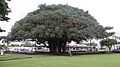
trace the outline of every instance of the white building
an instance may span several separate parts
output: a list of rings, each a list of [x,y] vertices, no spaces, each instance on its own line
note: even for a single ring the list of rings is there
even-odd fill
[[[77,52],[76,51],[78,52],[85,51],[91,51],[91,46],[86,45],[85,43],[77,44],[77,43],[73,41],[72,40],[70,44],[69,42],[66,46],[66,50],[69,51],[75,52],[73,51]]]

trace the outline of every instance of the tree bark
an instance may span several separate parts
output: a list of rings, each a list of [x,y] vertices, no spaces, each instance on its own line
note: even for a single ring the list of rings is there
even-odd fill
[[[62,50],[63,48],[63,54],[66,50],[66,43],[63,43]]]
[[[113,46],[108,46],[109,51],[111,51],[111,47]]]
[[[49,47],[51,53],[60,53],[65,52],[65,43],[63,46],[63,43],[61,39],[56,39],[58,38],[54,39],[51,39],[48,41]]]

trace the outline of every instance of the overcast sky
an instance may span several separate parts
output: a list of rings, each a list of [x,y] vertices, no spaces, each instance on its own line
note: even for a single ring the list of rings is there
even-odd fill
[[[12,11],[9,15],[11,19],[10,18],[9,22],[4,22],[0,21],[0,26],[1,28],[6,30],[6,32],[4,33],[0,33],[0,36],[7,35],[11,28],[14,24],[17,21],[26,16],[26,14],[33,11],[37,9],[39,4],[43,4],[46,3],[47,5],[54,4],[65,4],[69,3],[67,4],[74,7],[77,7],[86,11],[87,9],[91,15],[95,17],[100,24],[104,26],[112,26],[115,28],[112,30],[118,33],[116,35],[120,36],[120,18],[119,20],[120,16],[120,7],[119,9],[120,4],[120,0],[11,0],[11,2],[9,2],[9,7],[10,7]]]

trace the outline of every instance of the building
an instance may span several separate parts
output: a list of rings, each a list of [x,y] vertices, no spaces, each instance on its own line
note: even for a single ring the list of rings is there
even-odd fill
[[[72,41],[72,42],[67,44],[66,49],[66,51],[77,52],[81,52],[92,51],[92,47],[85,44],[86,43],[77,44],[76,42]]]

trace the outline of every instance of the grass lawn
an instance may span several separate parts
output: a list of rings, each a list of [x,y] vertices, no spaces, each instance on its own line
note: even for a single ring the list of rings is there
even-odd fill
[[[5,59],[16,58],[27,57],[31,57],[33,58],[22,59],[12,60],[4,61],[0,61],[0,67],[120,67],[120,54],[109,54],[89,55],[69,56],[55,56],[39,55],[33,55],[17,54],[7,54],[3,56],[0,56],[0,59]]]

